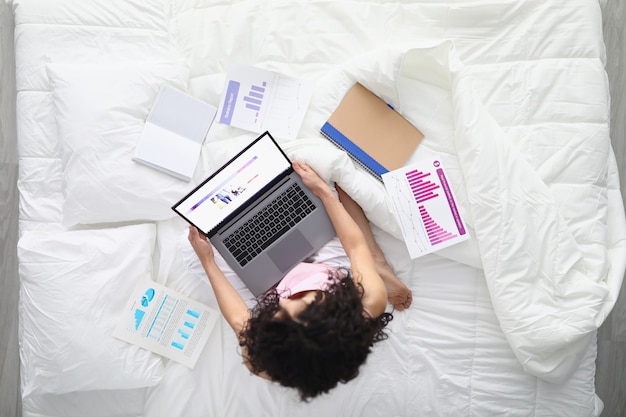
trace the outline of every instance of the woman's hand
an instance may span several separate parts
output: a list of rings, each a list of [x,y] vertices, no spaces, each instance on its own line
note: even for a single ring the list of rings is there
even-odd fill
[[[200,233],[194,226],[189,226],[188,239],[201,262],[205,265],[205,262],[212,263],[214,262],[214,252],[212,246],[205,236]]]
[[[331,190],[328,185],[312,168],[305,164],[298,161],[293,161],[292,165],[295,171],[299,174],[303,181],[303,182],[316,196],[320,197],[327,192]]]

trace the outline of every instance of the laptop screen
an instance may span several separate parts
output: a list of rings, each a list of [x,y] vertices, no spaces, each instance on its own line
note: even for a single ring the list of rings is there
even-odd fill
[[[254,141],[251,145],[172,208],[201,231],[206,234],[218,225],[238,208],[245,204],[248,200],[279,175],[289,168],[291,164],[267,132]]]

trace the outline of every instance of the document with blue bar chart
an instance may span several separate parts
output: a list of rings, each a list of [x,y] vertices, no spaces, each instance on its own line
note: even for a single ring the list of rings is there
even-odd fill
[[[423,160],[405,167],[383,174],[382,178],[390,201],[392,210],[400,226],[409,254],[412,259],[428,254],[468,239],[469,234],[459,211],[453,191],[441,162],[437,157]]]
[[[127,303],[112,336],[138,346],[185,365],[193,369],[197,360],[205,345],[219,315],[218,311],[152,281],[144,281],[137,286]]]
[[[269,131],[276,137],[288,139],[293,139],[297,136],[312,95],[313,89],[312,82],[287,76],[276,72],[266,70],[252,66],[232,63],[228,66],[224,88],[218,109],[218,119],[219,123],[236,127],[258,133]]]

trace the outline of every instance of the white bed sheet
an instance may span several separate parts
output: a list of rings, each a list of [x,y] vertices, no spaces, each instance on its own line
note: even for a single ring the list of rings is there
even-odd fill
[[[608,99],[599,4],[591,0],[560,2],[525,1],[479,2],[250,1],[77,1],[14,0],[20,168],[20,232],[23,244],[41,233],[49,239],[62,230],[68,189],[61,154],[64,128],[79,126],[82,121],[56,117],[66,101],[47,78],[52,66],[69,64],[75,70],[95,64],[184,62],[189,71],[188,88],[192,94],[217,105],[227,63],[233,60],[314,80],[315,92],[297,141],[280,140],[289,155],[307,161],[327,179],[340,183],[364,208],[394,269],[414,292],[414,304],[408,311],[394,314],[389,340],[378,345],[357,379],[308,404],[301,404],[292,392],[250,375],[241,363],[234,336],[225,323],[219,323],[194,371],[164,360],[165,370],[157,386],[126,390],[62,392],[24,397],[24,412],[26,416],[365,415],[599,415],[602,406],[594,391],[595,331],[610,310],[620,289],[626,261],[626,225],[609,138]],[[428,152],[441,153],[474,239],[438,253],[410,262],[380,185],[322,139],[317,131],[350,85],[357,79],[391,103],[425,133],[426,138],[413,158]],[[153,279],[214,306],[214,296],[185,245],[183,221],[147,215],[129,222],[156,221],[157,231]],[[198,181],[256,135],[214,123],[205,144],[194,180]],[[115,133],[121,116],[147,114],[147,107],[101,116],[107,134]],[[93,223],[80,226],[96,233],[121,224],[102,224],[96,215]],[[25,379],[38,372],[27,360],[22,366]],[[133,83],[147,95],[156,85]],[[122,110],[136,97],[119,96]],[[45,348],[22,343],[22,352]],[[181,195],[191,186],[180,182]],[[105,202],[100,210],[115,210]]]

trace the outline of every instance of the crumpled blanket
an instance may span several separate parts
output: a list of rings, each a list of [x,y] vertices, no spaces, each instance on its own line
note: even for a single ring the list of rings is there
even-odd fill
[[[411,160],[433,151],[442,156],[461,207],[461,213],[470,228],[471,240],[443,250],[439,254],[473,266],[482,267],[499,323],[513,351],[526,372],[552,382],[564,381],[576,366],[589,341],[613,307],[619,291],[626,266],[626,225],[614,158],[607,135],[598,127],[584,128],[575,136],[555,130],[552,137],[526,137],[527,145],[509,137],[505,128],[498,125],[475,90],[471,77],[458,57],[451,41],[417,48],[383,50],[360,57],[328,77],[327,90],[319,93],[329,97],[326,103],[312,109],[321,118],[331,112],[353,81],[378,80],[365,85],[386,99],[427,135]],[[316,137],[282,143],[290,157],[306,161],[327,180],[338,183],[361,204],[372,223],[401,240],[401,232],[391,213],[383,185],[355,166],[344,152]]]

